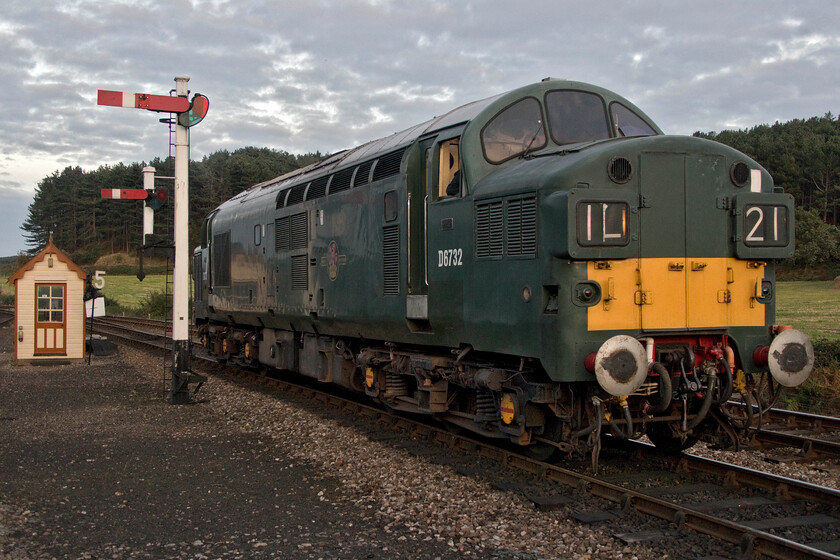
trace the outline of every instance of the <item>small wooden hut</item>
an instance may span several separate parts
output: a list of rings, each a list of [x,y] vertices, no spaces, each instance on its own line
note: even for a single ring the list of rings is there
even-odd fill
[[[10,277],[8,282],[15,287],[15,359],[21,361],[62,360],[82,360],[85,355],[85,311],[84,298],[86,274],[54,245],[51,236],[46,247]]]

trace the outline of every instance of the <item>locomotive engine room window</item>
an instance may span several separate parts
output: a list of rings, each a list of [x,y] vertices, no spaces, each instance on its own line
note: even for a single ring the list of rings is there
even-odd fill
[[[610,138],[610,132],[604,103],[600,96],[586,92],[566,90],[559,90],[546,93],[546,106],[551,137],[559,145],[587,142]]]
[[[460,138],[454,138],[440,143],[439,159],[438,198],[443,198],[447,196],[453,196],[460,195],[460,185],[458,185],[457,192],[454,192],[454,188],[449,190],[455,194],[447,195],[447,188],[454,179],[456,174],[460,169],[460,152],[459,150]]]
[[[259,224],[254,226],[254,242],[255,246],[260,246],[263,235],[262,232],[262,225]]]
[[[630,109],[617,102],[613,102],[610,106],[610,110],[617,137],[646,136],[656,135],[656,131],[640,117]]]
[[[396,191],[390,191],[385,193],[384,198],[384,217],[386,222],[390,222],[396,219],[398,214],[397,201],[397,195]]]
[[[231,265],[230,260],[231,256],[230,245],[230,231],[214,235],[213,242],[211,247],[213,280],[214,287],[229,287],[231,280]]]
[[[540,149],[546,145],[546,136],[542,120],[542,114],[539,101],[533,98],[525,98],[504,109],[485,126],[481,133],[482,148],[486,159],[491,163],[500,163],[529,151]]]

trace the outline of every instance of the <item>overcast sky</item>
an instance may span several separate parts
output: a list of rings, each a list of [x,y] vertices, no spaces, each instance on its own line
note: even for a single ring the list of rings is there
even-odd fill
[[[257,145],[295,153],[336,151],[407,128],[454,107],[551,76],[594,83],[616,91],[640,106],[668,133],[687,134],[840,113],[840,3],[835,0],[617,1],[407,0],[302,0],[264,1],[182,0],[62,1],[2,0],[0,14],[0,257],[26,248],[19,228],[39,180],[70,165],[92,170],[103,164],[144,161],[168,155],[168,131],[155,112],[96,106],[97,89],[166,94],[174,87],[174,76],[190,76],[189,89],[211,99],[207,118],[191,130],[193,160],[218,150]]]

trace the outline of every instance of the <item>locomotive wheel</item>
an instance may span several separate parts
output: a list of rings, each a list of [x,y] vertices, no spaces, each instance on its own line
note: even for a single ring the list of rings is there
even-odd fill
[[[537,442],[529,445],[524,448],[524,453],[530,458],[537,461],[547,462],[560,452],[558,448],[550,444],[541,442]],[[561,423],[558,421],[550,421],[543,433],[540,437],[554,441],[559,441],[561,434]]]
[[[550,444],[538,442],[525,447],[524,452],[530,458],[537,461],[545,462],[549,461],[558,449]]]
[[[673,427],[670,423],[658,422],[648,423],[646,432],[648,437],[657,448],[669,453],[677,453],[689,448],[698,442],[697,438],[681,432]]]

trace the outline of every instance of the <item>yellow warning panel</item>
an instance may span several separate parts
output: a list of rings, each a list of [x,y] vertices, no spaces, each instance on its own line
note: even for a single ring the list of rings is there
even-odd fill
[[[590,331],[605,330],[638,330],[641,326],[640,307],[634,302],[638,289],[638,262],[635,258],[626,260],[600,261],[588,261],[588,280],[597,282],[601,287],[601,301],[597,304],[588,308],[588,327]]]
[[[760,300],[765,263],[726,258],[687,258],[679,257],[608,261],[592,261],[588,263],[588,279],[601,285],[602,297],[598,304],[588,309],[588,327],[590,331],[605,330],[652,330],[718,328],[741,326],[762,326],[765,321],[765,309]]]
[[[729,260],[724,258],[690,258],[686,260],[687,300],[687,326],[691,328],[723,327],[729,325],[728,312],[731,296],[729,277]]]
[[[734,326],[765,326],[765,305],[757,299],[761,294],[761,287],[765,272],[765,263],[758,261],[748,261],[736,259],[729,259],[729,265],[732,271],[732,281],[729,288],[731,300],[729,307],[729,325]]]
[[[687,319],[686,314],[687,310],[686,261],[682,258],[649,258],[640,260],[640,277],[641,281],[635,302],[640,306],[642,329],[686,329]]]

